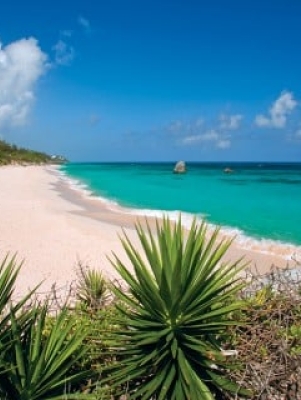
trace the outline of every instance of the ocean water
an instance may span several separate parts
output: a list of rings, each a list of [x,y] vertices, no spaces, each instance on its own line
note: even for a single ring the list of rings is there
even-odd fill
[[[187,163],[187,174],[173,174],[174,163],[69,163],[61,167],[62,174],[72,179],[73,184],[86,189],[91,194],[126,207],[130,213],[162,216],[162,211],[169,212],[171,216],[178,215],[178,211],[182,212],[184,220],[194,216],[205,219],[209,224],[217,224],[227,231],[238,234],[242,240],[253,239],[260,242],[289,244],[301,246],[301,163],[260,163]],[[231,168],[234,172],[229,174],[224,173],[224,168]]]

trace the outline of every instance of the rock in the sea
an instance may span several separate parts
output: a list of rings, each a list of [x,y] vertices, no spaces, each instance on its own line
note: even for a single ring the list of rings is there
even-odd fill
[[[178,161],[175,166],[173,172],[176,173],[186,173],[186,165],[184,161]]]
[[[235,172],[230,168],[226,168],[224,169],[224,173],[225,173],[229,174]]]

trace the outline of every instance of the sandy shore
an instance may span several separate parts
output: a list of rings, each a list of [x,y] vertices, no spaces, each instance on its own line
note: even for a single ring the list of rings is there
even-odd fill
[[[46,166],[9,166],[0,168],[0,259],[2,260],[8,251],[11,255],[17,252],[17,261],[24,261],[17,283],[16,294],[23,294],[43,280],[39,292],[48,292],[54,283],[59,287],[65,288],[76,279],[76,272],[78,260],[82,263],[101,270],[110,279],[118,278],[107,257],[114,250],[122,259],[126,260],[118,235],[121,231],[121,227],[125,228],[130,238],[138,245],[137,237],[133,228],[137,217],[122,213],[121,209],[112,210],[100,201],[86,198],[77,191],[69,187],[60,177],[54,168]],[[273,264],[282,267],[287,267],[289,250],[275,248],[274,254],[263,254],[260,249],[247,250],[240,247],[235,241],[228,253],[227,257],[234,260],[244,255],[252,267],[256,266],[259,272],[267,272]]]

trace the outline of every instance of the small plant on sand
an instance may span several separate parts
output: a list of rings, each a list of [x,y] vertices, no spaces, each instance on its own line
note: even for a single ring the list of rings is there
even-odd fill
[[[225,377],[224,372],[227,367],[227,361],[221,345],[228,326],[239,324],[231,315],[242,307],[242,302],[234,300],[236,294],[243,286],[237,274],[243,266],[240,260],[230,264],[221,261],[231,243],[227,240],[217,241],[218,229],[207,240],[206,225],[198,226],[194,220],[186,237],[180,221],[173,225],[168,219],[164,219],[161,225],[157,222],[155,234],[151,230],[147,222],[146,230],[140,223],[136,227],[143,252],[142,256],[124,233],[122,243],[133,268],[133,272],[129,271],[123,262],[115,254],[112,263],[128,286],[127,292],[116,286],[113,290],[121,302],[118,306],[119,316],[116,322],[121,328],[111,335],[110,350],[112,356],[120,361],[107,369],[102,384],[117,389],[117,396],[127,391],[131,399],[171,399],[180,400],[193,399],[212,400],[224,391],[239,392],[238,386]]]
[[[83,264],[79,263],[78,268],[78,273],[77,298],[88,307],[96,309],[101,307],[105,305],[108,297],[108,286],[106,281],[101,272],[95,269],[91,269],[82,265]]]

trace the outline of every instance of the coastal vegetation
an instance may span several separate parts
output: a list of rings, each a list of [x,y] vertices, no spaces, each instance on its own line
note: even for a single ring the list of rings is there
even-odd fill
[[[109,377],[103,381],[113,388],[127,386],[127,390],[131,398],[186,399],[214,399],[213,393],[219,394],[224,391],[240,392],[239,387],[225,377],[224,371],[227,364],[227,358],[222,351],[222,342],[228,327],[240,323],[229,316],[243,307],[242,302],[234,299],[236,294],[244,285],[237,275],[243,265],[240,261],[231,265],[220,263],[230,244],[230,240],[217,243],[218,229],[214,232],[207,243],[206,238],[206,229],[204,224],[198,226],[194,221],[185,241],[181,219],[173,228],[169,219],[163,219],[162,226],[157,223],[155,237],[147,223],[145,230],[138,224],[136,228],[143,251],[143,257],[139,254],[125,235],[122,243],[135,271],[132,274],[117,256],[111,261],[130,290],[125,291],[115,285],[112,290],[119,300],[118,315],[115,323],[121,328],[110,337],[109,345],[113,358],[120,358],[119,362],[109,367]],[[130,375],[132,383],[128,382]]]
[[[173,399],[236,400],[244,398],[259,399],[299,399],[301,395],[301,301],[301,278],[288,271],[273,270],[264,277],[247,274],[243,260],[228,264],[222,261],[230,245],[230,241],[219,241],[218,230],[207,238],[205,225],[193,224],[185,237],[180,220],[175,225],[166,219],[153,230],[147,224],[135,226],[142,250],[138,251],[125,234],[121,240],[133,271],[129,271],[124,263],[113,253],[111,262],[121,276],[121,281],[107,282],[100,271],[80,265],[74,293],[58,308],[51,305],[49,300],[37,301],[38,288],[19,301],[13,301],[14,286],[20,269],[15,258],[6,257],[0,265],[0,398],[10,400],[99,399]]]
[[[55,163],[63,163],[67,161],[64,157],[60,156],[51,156],[45,153],[27,149],[19,147],[14,144],[10,144],[0,139],[0,166],[3,165],[19,164],[20,165],[36,164]]]

